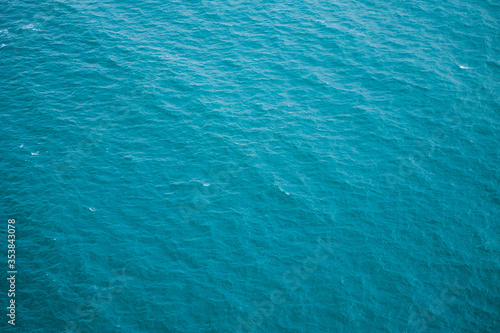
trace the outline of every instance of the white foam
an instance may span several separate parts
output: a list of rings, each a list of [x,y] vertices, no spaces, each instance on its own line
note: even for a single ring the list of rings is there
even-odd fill
[[[35,153],[31,152],[33,153],[30,154],[35,156],[39,155],[39,151],[38,151]]]
[[[459,65],[460,68],[463,69],[472,69],[470,67],[466,66]]]
[[[95,212],[95,209],[91,207],[88,208],[88,209],[93,212]]]
[[[281,186],[277,185],[280,190],[281,191],[287,195],[290,195],[289,192],[288,192],[284,190],[283,190]]]
[[[39,31],[39,29],[35,28],[35,25],[33,24],[29,24],[21,27],[23,29],[27,29],[35,31]]]

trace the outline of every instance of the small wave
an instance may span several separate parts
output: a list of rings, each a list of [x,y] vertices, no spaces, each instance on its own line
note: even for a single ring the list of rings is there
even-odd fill
[[[8,30],[7,29],[3,29],[1,30],[0,31],[0,35],[4,35],[8,34]]]
[[[470,67],[466,66],[459,65],[460,68],[463,69],[472,69]]]
[[[25,25],[21,27],[22,29],[27,30],[39,31],[40,30],[36,28],[34,24],[27,24],[29,25]]]
[[[290,193],[282,189],[284,188],[280,187],[282,186],[276,185],[279,189],[279,190],[287,195],[290,195]]]
[[[31,156],[32,155],[36,156],[39,155],[39,151],[35,152],[31,152]]]
[[[88,209],[93,212],[95,212],[95,208],[89,207]]]

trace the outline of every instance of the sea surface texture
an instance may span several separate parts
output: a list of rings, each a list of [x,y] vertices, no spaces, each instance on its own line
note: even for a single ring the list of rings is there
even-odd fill
[[[176,1],[84,0],[30,1],[0,1],[0,84],[1,296],[0,331],[9,332],[488,332],[500,332],[500,148],[500,3],[496,0],[390,0]],[[16,219],[16,327],[7,324],[7,219]]]

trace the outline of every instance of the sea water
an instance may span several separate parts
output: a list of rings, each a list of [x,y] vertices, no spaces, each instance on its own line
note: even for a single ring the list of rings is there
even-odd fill
[[[169,1],[77,0],[27,1],[8,0],[0,2],[0,148],[2,257],[1,326],[4,332],[493,332],[500,330],[499,255],[500,4],[494,0],[407,0]],[[16,327],[8,323],[7,220],[16,220]]]

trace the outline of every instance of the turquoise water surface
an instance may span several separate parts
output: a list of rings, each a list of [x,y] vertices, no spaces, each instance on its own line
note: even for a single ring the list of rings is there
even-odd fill
[[[1,332],[500,332],[500,225],[500,95],[500,3],[495,0],[417,0],[159,1],[96,0],[24,1],[0,1],[0,150],[2,254]],[[7,220],[16,219],[16,326],[7,323]]]

